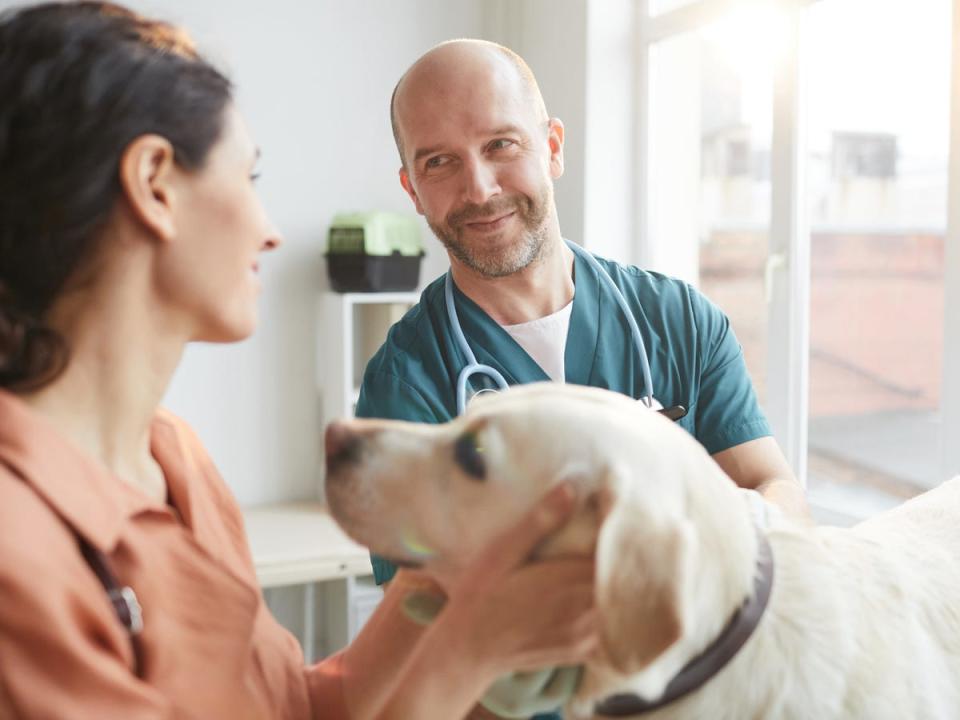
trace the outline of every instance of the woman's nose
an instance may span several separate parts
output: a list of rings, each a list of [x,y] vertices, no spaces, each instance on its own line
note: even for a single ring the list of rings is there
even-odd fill
[[[261,247],[261,251],[271,251],[280,247],[284,241],[282,236],[277,228],[271,223],[266,236],[263,241]]]

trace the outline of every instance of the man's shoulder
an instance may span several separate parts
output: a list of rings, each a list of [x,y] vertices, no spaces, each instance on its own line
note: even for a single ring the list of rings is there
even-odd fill
[[[673,352],[677,352],[688,343],[721,336],[730,322],[723,310],[696,288],[683,279],[602,258],[598,258],[631,307],[648,323],[651,330],[665,338],[674,338]]]
[[[600,256],[595,256],[621,291],[636,295],[640,303],[668,303],[688,306],[692,303],[698,304],[705,299],[701,293],[685,280],[658,272],[644,269],[634,265],[626,264]]]
[[[443,275],[425,288],[418,303],[390,328],[383,344],[366,365],[356,412],[358,417],[379,417],[424,422],[435,422],[444,415],[445,410],[437,404],[437,399],[450,392],[442,386],[447,375],[444,365],[441,328],[446,321],[443,293]]]
[[[383,369],[412,360],[425,353],[428,343],[436,338],[436,321],[443,311],[443,275],[429,284],[422,293],[418,302],[414,305],[395,323],[389,328],[385,341],[371,361],[371,368]]]

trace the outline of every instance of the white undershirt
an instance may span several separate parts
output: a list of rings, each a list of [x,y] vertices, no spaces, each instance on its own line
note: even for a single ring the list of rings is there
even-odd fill
[[[540,367],[554,381],[565,382],[564,356],[572,309],[573,300],[557,312],[542,318],[519,324],[501,326]]]

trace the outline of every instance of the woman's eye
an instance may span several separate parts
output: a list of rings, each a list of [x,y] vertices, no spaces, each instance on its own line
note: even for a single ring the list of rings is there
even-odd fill
[[[454,454],[456,463],[467,475],[473,479],[481,481],[485,480],[486,472],[486,467],[483,448],[480,444],[477,433],[469,432],[459,437],[454,446]]]
[[[256,182],[261,176],[261,173],[259,171],[251,173],[249,177],[252,182]]]

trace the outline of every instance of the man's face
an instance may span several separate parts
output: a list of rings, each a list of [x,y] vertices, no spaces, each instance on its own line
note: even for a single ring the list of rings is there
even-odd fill
[[[492,68],[492,72],[443,78],[438,82],[414,84],[397,105],[405,156],[400,180],[429,225],[454,258],[476,272],[487,277],[501,277],[522,270],[541,254],[553,215],[553,179],[562,173],[562,124],[541,119],[512,68]]]

